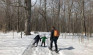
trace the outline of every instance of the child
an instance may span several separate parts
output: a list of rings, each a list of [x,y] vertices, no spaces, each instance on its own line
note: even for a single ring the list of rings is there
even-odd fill
[[[35,43],[37,44],[36,47],[38,46],[39,39],[41,42],[41,39],[39,35],[38,35],[33,39],[35,40],[33,44],[34,47]]]
[[[43,35],[45,36],[41,38],[42,40],[41,47],[44,43],[44,47],[45,47],[45,43],[46,39],[47,39],[45,35]]]

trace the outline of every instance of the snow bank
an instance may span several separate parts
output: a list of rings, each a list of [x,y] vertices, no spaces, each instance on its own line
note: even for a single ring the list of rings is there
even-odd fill
[[[93,38],[88,39],[90,40],[84,38],[82,41],[80,37],[82,36],[77,36],[79,35],[75,34],[74,37],[72,33],[68,34],[70,33],[61,33],[60,38],[59,36],[58,42],[59,54],[53,53],[50,52],[48,48],[50,44],[49,45],[50,41],[49,38],[46,42],[46,46],[48,47],[40,47],[41,43],[42,42],[39,42],[39,46],[37,47],[32,48],[33,39],[37,34],[33,32],[30,33],[33,35],[26,36],[22,31],[23,36],[22,34],[22,39],[21,37],[21,33],[19,32],[20,33],[14,32],[15,33],[11,32],[5,33],[0,32],[0,55],[93,55],[92,51],[93,53]],[[41,37],[45,35],[48,37],[50,37],[50,32],[39,32],[39,34]],[[53,49],[55,49],[54,46]]]

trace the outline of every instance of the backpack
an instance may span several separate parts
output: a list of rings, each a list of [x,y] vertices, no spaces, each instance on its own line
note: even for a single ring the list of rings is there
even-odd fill
[[[60,35],[58,30],[54,30],[54,37],[59,37],[59,35]]]

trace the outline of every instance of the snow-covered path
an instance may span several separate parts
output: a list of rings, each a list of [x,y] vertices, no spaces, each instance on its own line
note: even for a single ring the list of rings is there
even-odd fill
[[[28,36],[23,35],[23,38],[20,38],[20,33],[16,33],[16,31],[13,38],[13,33],[9,32],[11,33],[5,33],[7,34],[0,33],[0,55],[93,55],[93,38],[89,39],[91,40],[89,41],[85,39],[85,41],[83,43],[79,42],[78,37],[77,39],[77,35],[76,37],[71,35],[66,35],[67,38],[66,39],[64,34],[60,36],[60,39],[59,37],[58,42],[59,54],[54,53],[56,52],[51,52],[48,48],[50,41],[49,43],[49,38],[46,42],[46,46],[48,47],[43,47],[39,46],[41,45],[41,42],[40,42],[38,47],[32,47],[31,45],[33,42],[33,38],[37,35],[35,34]],[[42,36],[44,34],[48,35],[47,37],[49,37],[49,35],[48,34],[50,33],[42,32],[39,34]],[[73,39],[71,38],[74,37]],[[53,48],[54,50],[54,47]]]
[[[40,42],[37,47],[32,47],[32,41],[31,43],[27,48],[27,50],[26,48],[22,55],[64,55],[60,50],[59,54],[55,53],[54,51],[52,52],[48,49],[49,45],[49,38],[46,42],[46,47],[42,47],[40,46],[41,44]]]
[[[36,54],[41,55],[49,55],[49,49],[46,47],[41,47],[37,46],[39,47],[35,47],[27,49],[25,53],[22,55],[38,55]]]
[[[47,48],[49,47],[40,47],[42,46],[35,47],[31,47],[30,45],[30,47],[26,49],[24,53],[21,55],[63,55],[62,51],[61,53],[60,51],[59,54],[55,53],[56,52],[52,52]]]

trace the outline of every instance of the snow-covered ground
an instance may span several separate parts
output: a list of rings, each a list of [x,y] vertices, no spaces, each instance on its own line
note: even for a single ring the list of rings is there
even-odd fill
[[[25,36],[23,32],[22,39],[21,37],[21,33],[19,33],[13,32],[15,33],[11,32],[5,33],[0,32],[0,55],[93,55],[93,38],[90,38],[88,41],[86,38],[82,40],[82,43],[81,40],[79,37],[80,36],[75,35],[74,37],[72,34],[64,33],[61,34],[59,40],[58,38],[58,42],[59,54],[57,54],[54,52],[49,51],[48,47],[50,42],[49,39],[47,39],[46,44],[47,47],[42,47],[40,46],[41,42],[39,42],[39,46],[37,47],[32,47],[31,43],[32,45],[33,41],[33,38],[37,35],[32,32],[33,35]],[[45,33],[48,38],[50,33],[45,32],[41,32],[39,33],[41,37],[42,36],[43,36]]]

